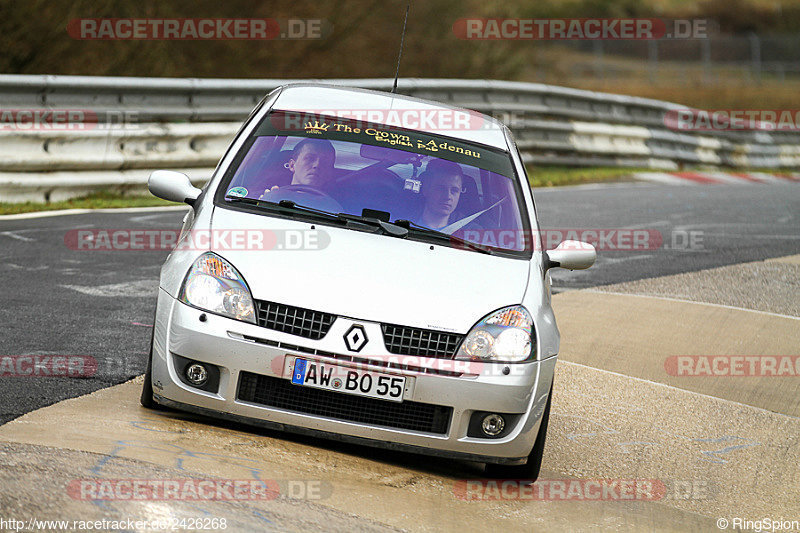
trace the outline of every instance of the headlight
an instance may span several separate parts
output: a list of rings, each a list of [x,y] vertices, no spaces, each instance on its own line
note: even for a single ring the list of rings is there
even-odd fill
[[[490,362],[522,362],[531,358],[535,353],[535,337],[531,315],[523,306],[513,306],[496,311],[489,315],[476,324],[465,338],[455,358]]]
[[[195,307],[217,314],[238,320],[255,323],[255,314],[253,301],[249,289],[241,276],[231,264],[215,254],[208,252],[199,257],[192,266],[183,284],[180,295],[181,301]]]

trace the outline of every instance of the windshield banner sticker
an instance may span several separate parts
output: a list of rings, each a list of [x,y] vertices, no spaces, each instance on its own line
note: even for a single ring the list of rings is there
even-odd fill
[[[258,127],[257,136],[284,135],[315,137],[389,147],[422,155],[428,155],[470,165],[510,177],[513,173],[508,155],[501,150],[478,144],[464,142],[451,138],[408,129],[356,120],[316,115],[299,112],[285,112],[279,111],[273,113]]]

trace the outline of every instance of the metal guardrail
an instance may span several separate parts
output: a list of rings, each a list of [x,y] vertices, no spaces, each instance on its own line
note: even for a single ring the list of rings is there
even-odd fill
[[[64,182],[57,197],[68,193],[71,181],[86,183],[81,172],[92,172],[98,176],[125,171],[130,182],[145,181],[147,172],[135,169],[213,167],[243,120],[264,95],[279,85],[299,80],[188,79],[23,75],[0,75],[0,109],[82,109],[110,119],[134,116],[138,122],[137,128],[101,129],[87,131],[3,129],[0,123],[0,199],[26,199],[25,189],[32,191],[34,199],[54,198],[57,182]],[[533,164],[618,166],[675,169],[685,165],[776,168],[800,168],[800,134],[793,132],[675,132],[665,126],[666,113],[686,106],[648,99],[538,84],[487,80],[401,79],[397,92],[481,111],[499,118],[513,130],[524,159]],[[315,81],[380,90],[390,90],[392,79],[332,79]],[[59,172],[63,178],[56,180],[53,172]]]

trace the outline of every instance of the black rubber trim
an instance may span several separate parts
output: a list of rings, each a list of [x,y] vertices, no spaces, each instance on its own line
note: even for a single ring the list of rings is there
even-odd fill
[[[466,460],[485,463],[514,465],[526,463],[528,457],[511,458],[497,457],[428,448],[426,447],[346,435],[320,430],[290,425],[223,412],[171,400],[154,393],[154,398],[159,404],[172,408],[230,422],[234,422],[252,426],[291,433],[368,446],[423,455],[454,459]]]

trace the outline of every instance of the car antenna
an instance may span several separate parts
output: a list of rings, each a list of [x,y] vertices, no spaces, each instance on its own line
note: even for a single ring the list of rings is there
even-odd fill
[[[402,54],[404,39],[406,28],[407,20],[410,4],[411,3],[407,4],[404,22],[403,30],[401,36],[401,40],[397,63],[396,74],[394,80],[393,87],[391,92],[396,94],[397,90],[400,62]]]

